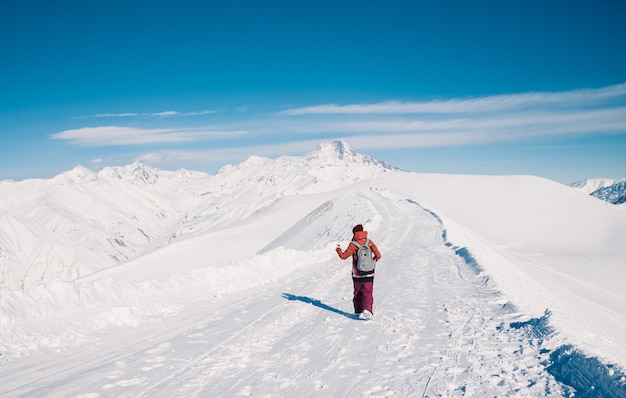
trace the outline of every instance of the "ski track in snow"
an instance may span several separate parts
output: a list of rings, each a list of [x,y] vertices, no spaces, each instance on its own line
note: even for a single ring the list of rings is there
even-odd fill
[[[368,193],[386,197],[368,201],[373,211],[370,236],[381,249],[383,257],[377,269],[374,293],[374,321],[357,320],[352,313],[352,286],[349,261],[336,258],[296,272],[279,280],[225,297],[207,299],[171,316],[124,330],[113,330],[93,336],[94,344],[2,364],[0,377],[0,395],[4,397],[38,396],[95,398],[99,397],[236,396],[291,397],[319,396],[323,397],[550,396],[563,394],[559,385],[546,371],[538,345],[525,330],[508,326],[520,317],[503,300],[487,278],[470,266],[444,241],[442,225],[435,215],[406,198],[384,191]]]

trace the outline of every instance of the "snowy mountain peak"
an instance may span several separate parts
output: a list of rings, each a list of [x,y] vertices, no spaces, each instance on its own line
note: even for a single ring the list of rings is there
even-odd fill
[[[95,175],[93,171],[83,166],[79,165],[70,170],[69,170],[58,175],[53,179],[61,183],[72,184],[93,179]]]
[[[362,155],[356,152],[343,140],[335,140],[330,142],[323,142],[313,151],[308,153],[305,157],[305,161],[310,162],[312,166],[320,166],[324,167],[330,165],[337,167],[345,167],[364,166],[367,168],[379,169],[389,171],[398,171],[399,169],[383,161],[380,161],[370,156]]]
[[[283,156],[275,159],[253,156],[236,166],[226,166],[222,168],[215,178],[222,190],[235,189],[243,184],[249,185],[249,189],[256,190],[258,196],[283,196],[298,193],[322,192],[349,185],[358,181],[378,177],[391,172],[399,172],[397,168],[372,157],[359,154],[350,148],[344,141],[338,140],[330,142],[323,142],[314,150],[302,157],[294,156]]]
[[[129,166],[131,174],[134,180],[138,182],[142,182],[146,184],[154,184],[158,181],[159,177],[159,171],[156,169],[144,163],[138,162],[140,163],[135,163]]]
[[[87,184],[91,182],[109,182],[127,184],[139,186],[162,184],[166,181],[172,180],[180,183],[192,180],[203,179],[208,178],[208,174],[196,171],[191,171],[184,169],[180,169],[176,171],[165,171],[151,166],[142,162],[136,162],[131,164],[123,166],[114,166],[106,167],[96,172],[79,165],[52,178],[52,181],[61,185],[74,185]]]
[[[161,171],[146,164],[141,162],[137,162],[132,164],[124,166],[108,167],[101,170],[98,174],[99,177],[107,179],[117,179],[124,180],[136,184],[144,184],[149,185],[156,184],[160,177]]]
[[[309,153],[306,157],[315,158],[336,159],[343,160],[345,157],[349,159],[353,158],[357,155],[349,145],[345,141],[341,140],[335,140],[331,142],[323,142],[319,145],[317,147],[315,151]]]

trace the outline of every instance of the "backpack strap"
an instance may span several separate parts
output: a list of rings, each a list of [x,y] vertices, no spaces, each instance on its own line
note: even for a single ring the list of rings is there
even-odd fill
[[[364,245],[359,244],[356,240],[352,240],[351,244],[352,243],[353,244],[359,249],[364,246],[367,247],[369,247],[370,239],[368,238],[366,238],[366,241]]]

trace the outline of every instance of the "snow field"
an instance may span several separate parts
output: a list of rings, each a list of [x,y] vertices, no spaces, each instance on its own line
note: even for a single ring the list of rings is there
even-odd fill
[[[116,326],[103,321],[104,316],[91,309],[101,328],[73,326],[90,341],[69,343],[60,353],[6,363],[0,378],[2,396],[38,395],[66,397],[241,396],[287,397],[292,396],[348,397],[429,396],[534,396],[559,395],[560,387],[545,370],[537,342],[522,328],[508,327],[517,317],[483,274],[477,273],[443,239],[443,226],[433,214],[399,194],[363,190],[358,194],[341,195],[320,203],[319,207],[283,234],[261,254],[220,270],[203,269],[172,277],[162,283],[156,280],[138,281],[116,291],[126,306],[111,306],[114,294],[99,298],[125,322]],[[352,291],[349,260],[341,261],[333,251],[336,241],[346,246],[352,225],[363,218],[372,238],[382,250],[383,258],[377,269],[373,322],[354,319],[351,300]],[[58,284],[58,303],[70,303],[81,295]],[[104,281],[109,287],[90,290],[104,295],[116,283]],[[85,313],[67,315],[84,320],[95,318]],[[231,287],[226,280],[243,282]]]
[[[490,176],[398,175],[380,181],[379,186],[398,191],[435,213],[444,222],[447,238],[452,244],[465,246],[506,298],[517,306],[521,312],[531,317],[541,317],[548,308],[551,312],[550,323],[569,341],[589,354],[600,357],[606,364],[617,363],[623,367],[626,360],[626,296],[621,282],[626,278],[626,207],[611,205],[582,194],[579,190],[532,176]]]
[[[5,330],[0,336],[0,351],[17,355],[27,355],[31,351],[49,348],[62,348],[85,340],[83,334],[118,326],[135,326],[146,320],[174,313],[186,306],[205,299],[208,291],[213,296],[218,297],[259,285],[272,278],[279,278],[309,264],[311,258],[329,257],[330,247],[308,256],[301,251],[279,248],[267,253],[222,266],[197,269],[185,274],[175,274],[160,280],[149,279],[125,283],[107,279],[79,283],[56,280],[46,285],[40,285],[29,293],[0,291],[0,326]],[[5,354],[0,361],[9,359],[9,355]],[[284,263],[278,270],[275,263]]]

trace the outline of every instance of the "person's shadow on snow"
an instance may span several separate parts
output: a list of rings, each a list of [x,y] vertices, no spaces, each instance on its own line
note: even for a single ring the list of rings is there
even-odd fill
[[[304,296],[298,296],[291,294],[287,293],[283,293],[282,296],[286,299],[292,301],[300,301],[309,304],[311,304],[319,308],[342,315],[348,318],[357,320],[361,320],[357,314],[351,313],[346,312],[330,306],[321,302],[320,300],[314,299]]]

